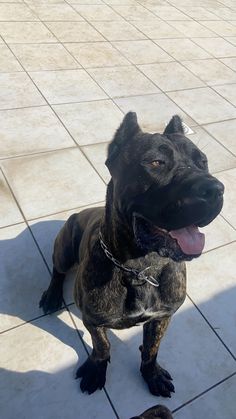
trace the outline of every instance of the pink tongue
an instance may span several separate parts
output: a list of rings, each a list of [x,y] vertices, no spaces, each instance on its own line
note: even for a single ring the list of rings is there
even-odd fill
[[[204,234],[199,232],[198,227],[194,226],[190,226],[185,228],[170,231],[169,233],[172,237],[176,239],[183,252],[188,255],[199,254],[201,253],[204,247],[205,241],[205,236]]]

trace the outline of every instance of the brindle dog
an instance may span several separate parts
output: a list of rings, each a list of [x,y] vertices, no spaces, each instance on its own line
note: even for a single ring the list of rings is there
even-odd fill
[[[140,415],[138,416],[133,417],[130,419],[173,419],[173,417],[169,409],[166,407],[162,405],[156,405],[145,411]]]
[[[123,329],[143,323],[143,343],[141,347],[141,372],[152,394],[169,397],[174,390],[171,375],[156,362],[157,355],[161,339],[165,332],[172,316],[184,301],[186,294],[186,273],[184,261],[188,261],[201,255],[204,245],[204,235],[198,231],[198,227],[206,226],[218,215],[222,207],[224,187],[217,179],[209,174],[206,156],[185,136],[181,120],[177,115],[172,118],[162,135],[144,133],[139,127],[135,113],[129,112],[125,117],[109,146],[106,164],[111,174],[111,179],[108,185],[105,208],[94,208],[85,210],[70,217],[56,238],[53,256],[53,273],[50,285],[41,298],[40,305],[46,314],[61,308],[63,297],[62,292],[65,275],[74,264],[78,263],[74,292],[75,302],[82,312],[83,323],[92,336],[93,350],[85,363],[77,370],[77,377],[81,378],[80,389],[90,394],[105,386],[107,364],[110,360],[110,345],[106,332],[106,328]]]

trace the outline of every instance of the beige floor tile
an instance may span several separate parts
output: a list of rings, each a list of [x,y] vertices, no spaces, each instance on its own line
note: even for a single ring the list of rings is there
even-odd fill
[[[224,39],[219,37],[215,37],[217,38],[209,38],[205,39],[201,38],[194,38],[194,42],[195,42],[211,54],[217,58],[224,57],[232,57],[236,55],[236,47],[231,44]]]
[[[129,65],[129,61],[124,58],[109,42],[96,42],[94,43],[69,43],[65,44],[66,47],[71,53],[85,68],[94,67],[105,67],[125,65]]]
[[[224,246],[235,241],[236,239],[236,230],[232,227],[220,216],[218,216],[214,221],[207,226],[203,228],[199,229],[205,234],[205,242],[204,253],[221,246]],[[218,177],[217,174],[216,177]]]
[[[30,6],[32,5],[36,5],[40,4],[44,5],[51,4],[59,4],[64,3],[65,5],[65,0],[22,0]],[[69,4],[69,1],[68,2]]]
[[[173,21],[169,22],[174,26],[174,28],[187,37],[214,37],[215,33],[205,27],[199,23],[194,21],[183,21],[185,22],[177,21]],[[215,22],[216,24],[219,22]]]
[[[107,157],[107,153],[108,143],[104,143],[102,144],[96,144],[82,147],[83,151],[86,155],[90,161],[91,163],[96,169],[102,177],[107,184],[110,180],[111,176],[105,164],[105,161]],[[236,234],[235,232],[235,236],[236,238]]]
[[[86,22],[47,22],[48,27],[55,35],[61,42],[84,42],[101,41],[105,39],[88,23]]]
[[[23,3],[23,0],[8,0],[7,2],[10,3]],[[6,3],[6,1],[7,0],[0,0],[0,3]]]
[[[39,20],[26,4],[10,4],[6,3],[0,3],[0,21],[32,21]]]
[[[80,4],[82,5],[74,5],[74,7],[79,13],[82,16],[87,20],[90,21],[113,21],[120,20],[123,18],[108,6],[106,5],[84,5]]]
[[[154,41],[169,54],[173,57],[178,60],[187,60],[210,58],[210,56],[208,53],[188,39],[162,39]]]
[[[93,26],[108,40],[110,41],[135,40],[144,39],[147,37],[144,35],[133,26],[129,23],[125,21],[119,21],[119,23],[110,21],[111,22],[93,22]]]
[[[88,70],[91,75],[110,97],[119,97],[124,96],[144,94],[156,93],[160,90],[140,72],[136,68],[129,66],[123,67],[116,67],[103,69],[90,69]]]
[[[161,343],[158,358],[160,364],[170,372],[173,377],[176,393],[169,399],[165,399],[163,403],[171,409],[175,409],[235,371],[235,362],[231,356],[226,350],[194,306],[187,297],[184,304],[174,316]],[[142,325],[137,327],[124,330],[114,330],[108,335],[111,342],[111,363],[108,367],[108,374],[106,386],[108,392],[120,417],[126,419],[156,404],[158,399],[150,394],[139,372],[140,356],[138,348],[142,340]],[[83,340],[91,347],[91,339],[84,327],[79,317],[81,313],[72,305],[71,310],[78,328],[84,331]],[[204,347],[204,357],[200,355]],[[189,415],[186,419],[193,419]]]
[[[233,36],[229,37],[225,37],[226,40],[236,46],[236,36],[232,37]]]
[[[45,101],[36,88],[26,73],[22,73],[10,73],[0,74],[0,89],[1,93],[0,98],[0,109],[16,108],[41,105],[45,104]]]
[[[198,0],[198,1],[197,5],[201,7],[201,6],[206,7],[211,10],[211,9],[216,8],[222,7],[222,3],[219,2],[215,0]],[[196,6],[196,0],[169,0],[169,2],[175,6],[180,7],[184,6],[185,8],[187,4],[187,6],[190,7]]]
[[[214,86],[214,90],[215,90],[226,99],[234,105],[236,106],[236,84],[232,84],[230,85]],[[236,80],[231,80],[234,81]]]
[[[181,38],[184,36],[181,33],[167,23],[162,21],[160,21],[156,18],[155,20],[137,21],[132,21],[132,24],[143,33],[148,37],[152,39],[167,38]]]
[[[123,118],[123,114],[115,104],[109,100],[104,101],[99,101],[53,106],[54,109],[74,138],[79,145],[86,145],[101,142],[106,142],[111,140],[116,130],[119,126]]]
[[[220,20],[236,20],[236,11],[235,13],[232,9],[228,8],[221,7],[219,10],[215,9],[214,13],[222,19]]]
[[[13,224],[22,222],[23,218],[13,197],[5,179],[0,170],[0,193],[1,197],[0,216],[0,228]]]
[[[50,31],[46,28],[44,24],[40,22],[2,22],[0,26],[0,33],[7,43],[48,43],[57,42],[56,38],[52,35]]]
[[[75,144],[52,110],[46,106],[38,107],[10,110],[0,112],[0,136],[1,140],[0,145],[0,158],[3,158],[47,151],[57,149],[76,146]]]
[[[233,83],[236,82],[236,73],[222,63],[215,59],[208,59],[204,60],[184,61],[181,63],[186,67],[193,73],[208,85],[212,86],[213,85],[229,83]]]
[[[176,62],[169,62],[171,63],[150,64],[138,66],[139,69],[149,78],[161,89],[164,91],[168,91],[198,87],[202,86],[205,84],[186,69],[180,64]]]
[[[188,135],[188,138],[194,142],[206,155],[208,159],[209,167],[210,172],[213,173],[218,172],[236,167],[236,157],[234,156],[215,140],[203,129],[199,127],[194,127],[194,134]]]
[[[0,330],[3,331],[18,325],[43,314],[38,305],[40,297],[48,285],[50,279],[48,270],[28,229],[25,223],[20,224],[0,229],[0,239],[1,243],[0,254],[1,291],[0,296],[1,314],[0,312],[1,323]],[[19,363],[19,357],[15,360]],[[1,360],[1,367],[3,366]]]
[[[185,418],[197,419],[200,417],[208,417],[208,419],[214,419],[219,415],[225,419],[229,419],[233,418],[236,408],[236,400],[234,396],[235,392],[234,390],[236,385],[236,377],[233,376],[221,384],[186,406],[185,406],[177,412],[175,414],[176,419],[187,419]]]
[[[223,183],[225,187],[224,204],[222,212],[222,214],[228,222],[230,222],[236,229],[236,169],[234,169],[223,172],[217,176],[222,183]]]
[[[213,124],[209,124],[204,127],[207,131],[211,134],[221,143],[229,150],[236,155],[236,144],[234,135],[232,135],[236,130],[236,118],[235,120],[220,122]]]
[[[103,0],[104,2],[105,3],[109,5],[135,5],[133,6],[137,5],[137,4],[136,0]],[[75,0],[78,1],[84,1],[82,0]],[[85,1],[89,1],[91,0],[87,0]],[[72,1],[74,0],[69,0]],[[95,1],[97,0],[92,0]],[[140,2],[141,4],[141,1]]]
[[[168,54],[159,47],[149,40],[141,40],[139,41],[127,41],[113,42],[113,45],[120,50],[122,54],[123,54],[134,64],[141,64],[161,62],[167,62],[173,60]]]
[[[236,58],[224,58],[219,60],[229,67],[235,71],[236,71]],[[235,54],[236,56],[236,53]]]
[[[62,417],[66,415],[68,419],[72,419],[77,411],[79,416],[85,413],[85,417],[101,419],[108,418],[112,419],[116,417],[104,392],[100,391],[93,395],[93,401],[88,403],[88,398],[80,390],[78,380],[74,380],[76,368],[86,360],[87,355],[76,330],[67,311],[56,315],[44,317],[14,330],[6,332],[2,337],[1,354],[2,363],[1,380],[1,410],[4,418],[16,417],[20,408],[29,416],[36,419],[43,418],[48,419]],[[9,397],[12,402],[9,404]]]
[[[97,5],[104,4],[103,0],[67,0],[67,3],[72,4],[91,5]]]
[[[178,91],[169,93],[168,96],[173,100],[196,121],[201,124],[215,122],[227,119],[231,119],[236,117],[236,109],[220,96],[210,88],[202,88],[198,89],[195,89],[183,91]]]
[[[136,4],[138,5],[126,5],[128,6],[120,5],[112,5],[113,9],[126,19],[129,20],[134,21],[139,20],[154,19],[155,15],[150,12],[145,8],[143,6]]]
[[[220,20],[220,17],[215,14],[210,12],[210,11],[203,7],[199,6],[188,7],[186,3],[186,6],[181,6],[181,10],[187,15],[196,20]]]
[[[190,296],[200,309],[232,352],[236,355],[236,340],[234,330],[234,325],[236,312],[235,307],[235,299],[236,295],[234,262],[236,258],[236,243],[220,248],[215,250],[188,264],[189,279],[188,284],[188,291]]]
[[[10,50],[6,45],[0,44],[0,73],[2,72],[6,72],[23,71],[23,69],[14,56]]]
[[[10,47],[21,63],[27,71],[53,70],[64,69],[75,69],[81,67],[76,61],[66,50],[61,44],[11,44]]]
[[[17,199],[27,219],[37,218],[45,215],[73,208],[104,200],[105,186],[99,177],[82,154],[78,149],[69,149],[20,158],[4,161],[2,166]]]
[[[83,19],[72,7],[65,3],[60,4],[49,4],[45,3],[45,4],[34,5],[30,7],[36,15],[43,21],[83,21]]]
[[[235,36],[236,34],[236,27],[230,23],[225,21],[203,21],[202,24],[210,30],[221,36]]]
[[[131,110],[137,112],[138,119],[141,126],[144,131],[151,132],[158,132],[162,133],[165,129],[165,125],[168,123],[172,116],[176,114],[180,115],[183,119],[186,124],[191,125],[195,125],[194,121],[190,118],[173,102],[164,94],[154,94],[156,95],[141,96],[129,97],[117,99],[115,101],[121,110],[125,113]]]
[[[107,98],[107,96],[84,70],[62,70],[60,71],[34,72],[30,73],[32,78],[40,90],[50,103],[54,104],[87,101]]]
[[[148,7],[148,9],[152,11],[154,13],[159,17],[164,20],[170,20],[168,21],[174,20],[178,20],[182,21],[187,20],[191,20],[191,18],[176,8],[168,5],[166,6],[156,6],[154,3],[153,7],[151,6]]]

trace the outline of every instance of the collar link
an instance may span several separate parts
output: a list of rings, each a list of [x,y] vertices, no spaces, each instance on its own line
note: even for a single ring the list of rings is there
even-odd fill
[[[120,263],[112,254],[109,250],[103,239],[101,231],[99,233],[99,239],[101,247],[105,254],[108,259],[111,260],[116,267],[135,276],[138,280],[142,280],[147,282],[156,287],[160,286],[158,282],[153,276],[147,275],[145,273],[150,267],[151,266],[147,267],[141,271],[139,271],[135,269],[127,267]]]

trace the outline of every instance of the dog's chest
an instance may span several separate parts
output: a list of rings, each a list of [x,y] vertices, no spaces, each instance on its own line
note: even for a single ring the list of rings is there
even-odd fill
[[[147,287],[132,290],[132,295],[129,299],[129,291],[124,306],[123,319],[127,319],[127,321],[136,324],[140,324],[155,318],[159,318],[160,319],[166,317],[171,316],[175,310],[173,304],[168,304],[162,301],[160,295],[159,291],[155,288]]]

